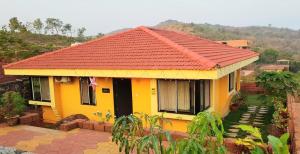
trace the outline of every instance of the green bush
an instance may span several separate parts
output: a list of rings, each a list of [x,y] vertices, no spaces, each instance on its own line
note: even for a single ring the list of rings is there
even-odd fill
[[[25,105],[25,100],[20,94],[20,93],[12,91],[10,91],[5,93],[4,93],[1,98],[0,113],[3,116],[7,118],[13,117],[19,115],[24,112],[26,106]]]
[[[287,72],[263,72],[257,76],[256,79],[256,84],[260,87],[261,87],[265,90],[267,95],[273,96],[275,97],[286,98],[287,94],[292,94],[296,93],[299,85],[293,73]]]

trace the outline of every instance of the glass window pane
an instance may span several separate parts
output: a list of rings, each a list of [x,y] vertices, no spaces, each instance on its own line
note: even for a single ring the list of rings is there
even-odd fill
[[[205,109],[209,107],[210,105],[210,82],[211,81],[207,80],[205,82],[205,101],[204,106],[205,104]]]
[[[200,111],[203,111],[204,107],[204,83],[202,79],[199,84],[201,85],[199,85],[200,87],[200,95],[199,93],[200,97]]]
[[[177,104],[177,90],[176,81],[174,80],[159,80],[158,85],[159,91],[158,89],[159,95],[159,109],[161,110],[168,111],[172,111],[176,112]]]
[[[40,81],[38,77],[33,77],[31,78],[32,88],[33,100],[39,101],[41,100],[40,87]]]
[[[229,74],[229,91],[233,90],[234,86],[234,73],[235,72]]]
[[[190,109],[191,113],[195,114],[195,90],[196,92],[195,85],[195,81],[190,81],[190,90],[191,104],[191,108],[190,106],[191,110]]]
[[[177,84],[178,91],[177,89],[178,95],[178,111],[189,112],[190,112],[190,88],[189,81],[178,81]]]
[[[89,94],[90,104],[95,105],[96,103],[95,90],[91,87],[93,86],[89,86]],[[89,83],[90,85],[90,82]]]
[[[40,77],[41,94],[41,100],[44,101],[44,100],[46,101],[50,101],[50,94],[49,85],[49,81],[47,77]]]
[[[89,104],[89,88],[88,79],[86,78],[82,78],[80,79],[81,95],[81,100],[83,104]]]

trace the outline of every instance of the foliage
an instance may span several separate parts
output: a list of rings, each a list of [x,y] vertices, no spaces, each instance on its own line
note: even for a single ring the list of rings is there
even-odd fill
[[[109,110],[105,115],[105,117],[103,117],[102,112],[98,111],[96,112],[93,113],[93,114],[98,117],[98,121],[99,123],[108,122],[111,118],[112,116]]]
[[[70,24],[66,24],[63,26],[62,33],[65,34],[67,32],[69,32],[70,36],[72,36],[72,25]]]
[[[33,28],[34,28],[36,32],[41,33],[42,30],[44,26],[43,22],[39,19],[41,18],[38,18],[34,20],[32,24],[33,24]]]
[[[83,41],[84,37],[84,33],[86,30],[86,28],[84,27],[80,28],[78,30],[77,36],[79,41]]]
[[[244,139],[238,138],[235,143],[238,145],[243,146],[250,150],[254,150],[257,151],[256,147],[261,146],[262,146],[263,141],[262,136],[259,129],[258,128],[247,125],[240,125],[237,127],[241,129],[241,130],[246,132],[252,136],[245,136],[247,137],[243,138]],[[256,141],[257,140],[259,141]]]
[[[223,137],[224,131],[223,124],[221,118],[214,113],[206,112],[199,112],[196,117],[192,120],[188,126],[188,134],[189,134],[188,138],[180,140],[178,144],[178,153],[186,153],[184,154],[193,153],[226,153],[226,149],[223,145]],[[217,137],[214,141],[213,137]]]
[[[279,55],[279,52],[277,50],[271,49],[266,49],[265,51],[260,54],[259,62],[262,63],[271,64],[276,63],[277,59]]]
[[[251,135],[253,137],[247,137],[242,139],[240,138],[237,139],[236,143],[237,145],[241,145],[246,147],[250,150],[251,154],[265,154],[263,153],[272,154],[289,154],[289,148],[288,144],[289,134],[287,133],[283,134],[280,138],[275,137],[271,135],[268,136],[268,143],[272,146],[272,150],[273,152],[268,151],[267,147],[264,143],[262,139],[260,130],[258,128],[247,125],[239,125],[239,128],[244,131]]]
[[[60,19],[54,18],[47,18],[46,20],[46,24],[45,29],[46,33],[50,30],[52,35],[53,33],[54,35],[54,31],[56,31],[56,34],[58,34],[60,30],[63,25],[63,23]]]
[[[289,133],[286,133],[284,134],[279,138],[276,137],[271,135],[268,136],[269,143],[272,147],[273,153],[276,154],[289,154],[289,147],[288,145]]]
[[[119,145],[119,150],[120,152],[123,151],[127,154],[128,154],[131,152],[133,152],[134,148],[136,148],[138,144],[139,139],[143,132],[143,127],[142,120],[138,117],[135,115],[131,114],[131,115],[119,117],[115,122],[112,129],[112,141]]]
[[[226,153],[226,149],[223,145],[223,135],[224,131],[222,122],[221,118],[213,113],[205,112],[200,112],[191,122],[188,127],[188,137],[184,139],[178,141],[174,141],[168,131],[163,130],[163,124],[171,124],[170,121],[164,118],[163,115],[156,115],[150,116],[146,114],[136,113],[140,115],[138,118],[136,115],[123,116],[117,119],[113,127],[113,141],[117,143],[119,147],[120,152],[125,150],[125,153],[133,152],[134,149],[137,149],[137,153],[143,153],[168,154],[182,153],[186,154],[191,153]],[[148,133],[144,134],[143,123],[144,120],[144,126],[149,129]],[[166,144],[162,144],[164,139],[166,139]]]
[[[25,107],[25,100],[18,92],[10,91],[5,93],[4,93],[1,98],[0,114],[4,117],[8,118],[13,117],[17,115],[20,115],[23,111],[24,113]]]
[[[268,95],[272,95],[270,96],[285,98],[288,93],[293,94],[296,92],[297,92],[298,87],[298,83],[295,79],[293,74],[289,72],[263,72],[257,76],[256,79],[256,84],[261,87],[264,88]]]
[[[261,52],[269,48],[272,48],[276,50],[280,51],[279,58],[285,58],[284,54],[281,53],[289,53],[294,60],[300,60],[299,52],[300,50],[300,38],[298,30],[294,30],[286,28],[281,28],[262,26],[237,27],[219,25],[215,25],[206,23],[198,23],[200,24],[192,23],[185,23],[173,20],[168,20],[156,25],[160,28],[186,32],[209,39],[214,40],[226,40],[245,39],[250,40],[250,46],[252,50]],[[291,42],[291,38],[294,40]]]
[[[146,114],[140,114],[142,119],[144,119],[146,128],[149,128],[149,134],[145,134],[139,139],[137,149],[138,153],[142,153],[145,152],[150,153],[150,151],[152,151],[157,154],[164,154],[175,153],[175,150],[176,144],[173,140],[169,132],[163,130],[163,124],[171,124],[171,122],[163,117],[163,113],[162,115],[156,115],[150,116]],[[163,144],[163,139],[166,138],[169,145],[168,146],[164,145]]]
[[[238,103],[241,104],[245,101],[246,97],[246,95],[244,93],[240,91],[241,92],[238,92],[234,95],[233,96],[231,100],[231,103],[234,104]]]
[[[274,104],[275,112],[273,114],[273,120],[272,120],[275,126],[281,130],[284,131],[286,131],[288,124],[288,115],[287,110],[284,106],[282,102],[279,100],[274,99]]]

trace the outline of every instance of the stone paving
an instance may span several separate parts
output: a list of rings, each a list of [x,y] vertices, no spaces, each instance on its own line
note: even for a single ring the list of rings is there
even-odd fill
[[[8,150],[15,149],[21,151],[25,151],[38,154],[103,154],[115,154],[119,153],[118,148],[116,144],[111,142],[111,134],[104,132],[99,132],[90,130],[82,129],[75,129],[71,131],[67,132],[37,127],[21,125],[13,127],[8,127],[4,125],[0,125],[0,145],[3,147],[12,147]],[[1,148],[0,151],[1,154]]]
[[[240,118],[240,119],[237,124],[231,125],[231,127],[226,134],[227,138],[228,137],[236,138],[238,135],[240,130],[237,128],[239,124],[251,125],[252,126],[259,127],[263,126],[264,123],[262,122],[265,120],[263,120],[265,116],[268,112],[268,108],[265,106],[258,106],[252,105],[254,106],[248,106],[248,108],[247,112],[243,114]]]

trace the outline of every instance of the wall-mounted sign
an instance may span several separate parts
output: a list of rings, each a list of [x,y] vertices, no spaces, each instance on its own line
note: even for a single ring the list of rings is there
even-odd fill
[[[153,88],[151,90],[152,95],[155,95],[156,94],[156,90],[157,89]]]
[[[110,93],[110,89],[108,88],[102,88],[102,93]]]

